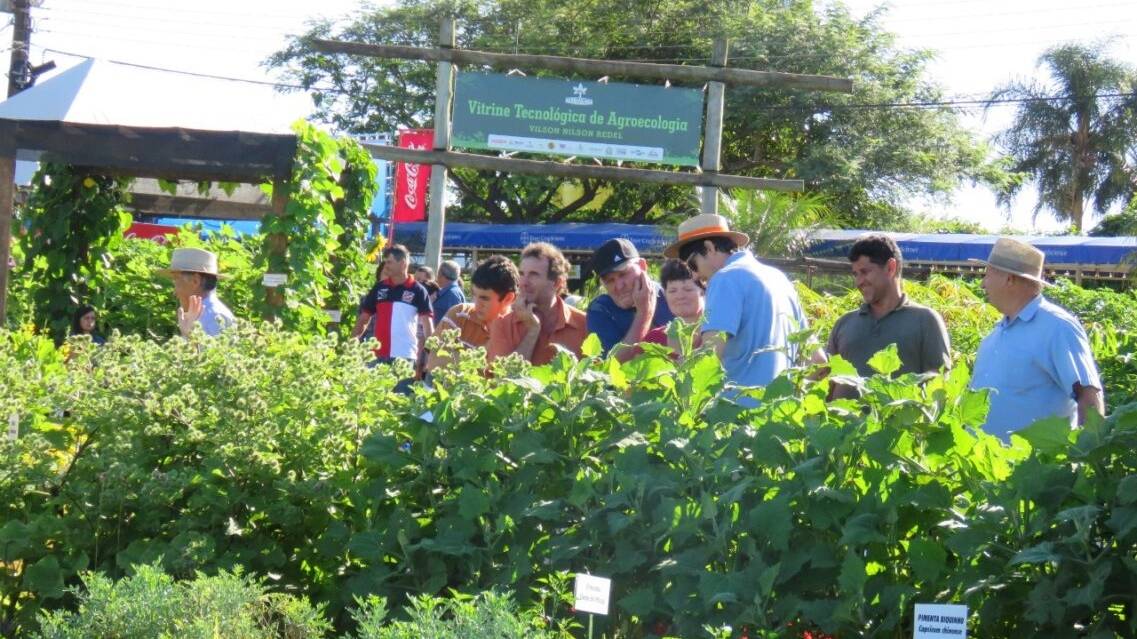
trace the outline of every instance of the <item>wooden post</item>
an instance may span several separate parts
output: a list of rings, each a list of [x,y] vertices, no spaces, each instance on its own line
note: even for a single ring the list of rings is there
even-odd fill
[[[445,223],[445,191],[447,176],[447,168],[439,163],[431,166],[425,263],[436,271],[441,261],[442,245]],[[450,105],[452,97],[454,70],[452,62],[438,62],[436,79],[436,105],[434,123],[433,150],[450,151],[451,115]],[[454,17],[448,16],[442,19],[439,41],[440,48],[452,49],[455,45]]]
[[[15,149],[6,137],[0,145],[0,329],[5,325],[7,318],[7,298],[9,278],[9,262],[11,255],[11,233],[13,217],[14,195]]]
[[[704,139],[701,167],[704,173],[718,173],[721,168],[721,149],[724,106],[725,84],[717,81],[710,81],[708,85]],[[704,186],[700,188],[701,213],[715,215],[718,211],[718,189],[711,186]],[[711,66],[721,68],[726,66],[728,51],[728,41],[722,36],[715,39]]]
[[[266,236],[266,246],[268,254],[267,265],[269,272],[281,272],[287,274],[287,259],[288,239],[287,235],[279,233],[271,233]],[[278,175],[274,177],[272,196],[272,212],[269,216],[278,217],[283,216],[289,198],[288,178]],[[284,288],[287,284],[271,287],[265,286],[266,315],[265,319],[272,320],[278,318],[285,302],[284,297]]]

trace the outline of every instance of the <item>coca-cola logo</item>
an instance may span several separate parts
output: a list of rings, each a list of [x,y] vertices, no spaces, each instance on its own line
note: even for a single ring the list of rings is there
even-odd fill
[[[404,174],[406,182],[406,190],[404,196],[404,202],[406,206],[414,210],[418,210],[418,181],[420,165],[416,164],[404,164]],[[426,146],[423,144],[410,143],[406,148],[414,150],[425,150]]]

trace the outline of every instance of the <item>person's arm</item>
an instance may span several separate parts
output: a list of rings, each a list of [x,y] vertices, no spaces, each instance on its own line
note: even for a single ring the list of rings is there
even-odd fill
[[[637,280],[633,297],[636,310],[631,325],[619,343],[628,346],[634,346],[641,342],[651,329],[657,302],[656,293],[646,272],[642,272]],[[637,348],[620,348],[618,343],[612,355],[620,362],[626,362],[637,356]]]
[[[356,323],[352,330],[351,337],[353,339],[359,339],[362,335],[368,324],[373,314],[362,309],[358,312]]]
[[[701,344],[712,348],[721,361],[726,344],[726,340],[730,337],[726,333],[719,331],[706,331],[701,334]]]
[[[367,327],[373,315],[378,298],[377,292],[379,285],[375,284],[369,291],[360,301],[359,309],[356,323],[352,330],[351,339],[359,339]]]
[[[1090,412],[1094,412],[1100,416],[1104,416],[1104,402],[1101,390],[1092,386],[1084,386],[1079,383],[1074,383],[1074,395],[1076,399],[1077,407],[1077,421],[1079,425],[1084,424],[1087,417]]]
[[[513,351],[519,354],[528,361],[532,362],[536,343],[539,337],[541,328],[540,320],[534,312],[535,305],[529,303],[519,296],[512,305],[512,311],[523,324],[527,331]]]
[[[201,296],[193,295],[188,299],[188,308],[183,308],[179,305],[177,312],[177,322],[180,333],[183,337],[187,338],[192,334],[194,327],[199,321],[203,313],[203,304]]]
[[[447,333],[460,332],[460,328],[455,318],[460,307],[456,306],[451,308],[436,326],[436,333],[440,335]],[[436,351],[432,351],[428,353],[427,360],[424,370],[428,372],[446,364],[453,358],[451,356],[443,357]]]
[[[434,325],[432,315],[428,313],[418,315],[418,321],[422,334],[422,338],[418,344],[418,351],[415,362],[421,361],[427,339],[432,336],[434,329]]]
[[[929,311],[924,332],[923,349],[923,372],[936,372],[951,368],[950,339],[946,326],[940,314],[934,311]]]

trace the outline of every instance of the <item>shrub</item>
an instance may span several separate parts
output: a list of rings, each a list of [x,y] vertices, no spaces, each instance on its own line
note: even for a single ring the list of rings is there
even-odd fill
[[[176,581],[154,564],[137,567],[135,574],[116,582],[102,575],[91,573],[83,574],[81,588],[76,588],[77,608],[74,612],[56,611],[43,614],[40,620],[41,628],[34,636],[40,639],[79,639],[102,638],[161,639],[169,636],[184,639],[214,639],[221,636],[231,639],[317,639],[324,637],[330,626],[319,610],[300,598],[282,594],[270,594],[262,581],[234,572],[222,571],[214,576],[199,575],[193,579]]]

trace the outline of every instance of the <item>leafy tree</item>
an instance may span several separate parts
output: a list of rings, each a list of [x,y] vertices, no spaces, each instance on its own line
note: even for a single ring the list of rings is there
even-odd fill
[[[1068,44],[1050,49],[1041,56],[1037,64],[1050,76],[1048,81],[1013,82],[995,92],[990,100],[1021,99],[1014,123],[995,138],[1014,159],[1014,170],[1025,174],[1039,189],[1039,199],[1034,211],[1036,216],[1045,209],[1061,220],[1069,220],[1077,233],[1084,227],[1087,203],[1097,212],[1104,214],[1113,204],[1126,202],[1137,193],[1137,150],[1132,133],[1137,121],[1137,106],[1137,69],[1107,57],[1103,46]],[[1020,182],[1011,185],[1000,197],[1003,203],[1009,203],[1022,187]]]
[[[894,227],[905,214],[901,202],[916,194],[949,194],[963,179],[1001,185],[1007,176],[997,164],[988,162],[988,149],[960,127],[953,110],[941,108],[897,108],[882,105],[941,100],[941,89],[924,76],[930,52],[901,50],[879,23],[879,12],[857,21],[839,4],[822,10],[805,0],[727,0],[709,4],[696,0],[608,0],[584,4],[559,0],[503,0],[491,3],[402,0],[393,7],[362,14],[341,27],[329,21],[318,24],[266,61],[314,94],[316,115],[348,131],[372,131],[432,124],[434,73],[425,63],[324,54],[312,48],[314,38],[424,46],[433,45],[443,11],[456,14],[458,46],[491,51],[538,53],[687,64],[707,64],[715,35],[724,34],[731,39],[730,66],[854,78],[855,93],[849,96],[756,87],[730,87],[727,91],[723,149],[724,171],[747,175],[805,179],[808,191],[823,194],[846,225]],[[457,219],[499,222],[616,220],[638,222],[674,221],[691,191],[683,188],[570,180],[575,198],[556,197],[565,180],[456,169],[451,173],[460,197],[451,214]]]
[[[1105,216],[1089,233],[1090,236],[1106,237],[1125,236],[1132,236],[1137,235],[1137,196],[1136,194],[1122,212]]]

